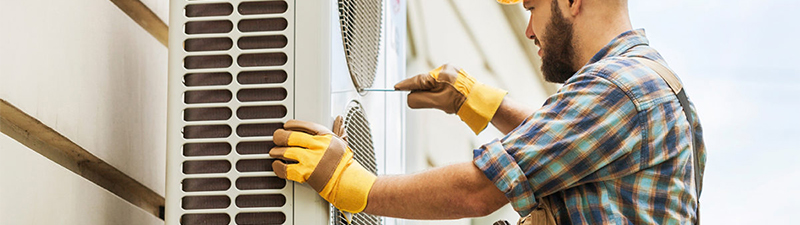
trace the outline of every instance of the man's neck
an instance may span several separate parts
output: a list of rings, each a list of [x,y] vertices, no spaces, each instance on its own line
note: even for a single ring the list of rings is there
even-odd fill
[[[575,48],[577,56],[574,65],[577,70],[581,68],[592,59],[592,57],[616,37],[623,33],[632,29],[628,15],[627,8],[622,12],[618,12],[613,14],[599,15],[589,15],[580,21],[576,21],[574,29],[577,42]]]

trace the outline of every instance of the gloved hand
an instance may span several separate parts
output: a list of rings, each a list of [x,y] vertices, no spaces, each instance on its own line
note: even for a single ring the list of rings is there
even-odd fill
[[[476,134],[480,133],[489,123],[502,102],[507,91],[502,90],[491,87],[478,82],[462,69],[446,64],[425,74],[421,74],[401,81],[393,87],[397,90],[408,90],[412,92],[408,95],[408,105],[412,108],[437,108],[449,114],[456,113],[472,130]]]
[[[306,182],[326,200],[341,210],[354,213],[363,211],[366,206],[368,195],[376,179],[376,175],[370,172],[353,159],[353,152],[341,138],[335,135],[332,131],[321,125],[309,122],[295,120],[291,120],[284,124],[284,129],[277,129],[273,135],[273,142],[277,145],[268,152],[273,157],[279,159],[272,163],[273,170],[278,177],[302,183]],[[337,118],[338,124],[341,124],[341,118]],[[279,160],[298,163],[285,163]],[[333,128],[339,130],[343,128]]]

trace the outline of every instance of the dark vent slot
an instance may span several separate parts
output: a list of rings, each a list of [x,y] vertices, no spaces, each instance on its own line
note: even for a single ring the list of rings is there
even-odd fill
[[[197,34],[218,33],[227,33],[233,30],[233,22],[226,20],[219,20],[215,21],[193,21],[185,23],[185,34]],[[285,19],[283,24],[286,24]]]
[[[182,198],[182,209],[213,209],[226,208],[230,205],[231,201],[228,196],[186,196]]]
[[[184,102],[188,104],[199,103],[221,103],[230,101],[232,98],[232,93],[228,90],[203,90],[201,91],[187,91],[184,96]]]
[[[284,83],[287,79],[287,73],[282,70],[272,70],[268,71],[244,71],[239,73],[237,77],[237,81],[241,84],[255,84],[278,83]]]
[[[258,142],[241,142],[236,145],[236,152],[243,155],[254,154],[267,154],[275,145],[273,142],[269,141],[262,141]]]
[[[236,188],[240,190],[268,189],[280,189],[284,188],[286,184],[286,180],[282,179],[278,177],[242,177],[236,180]]]
[[[223,191],[227,190],[231,187],[231,183],[229,179],[225,178],[192,178],[188,179],[184,179],[182,182],[182,190],[188,192],[211,191]]]
[[[242,124],[237,127],[236,132],[240,137],[265,136],[272,136],[275,130],[282,128],[283,125],[280,123],[271,123],[269,124]]]
[[[222,155],[228,155],[231,151],[231,145],[228,143],[187,143],[183,145],[183,156],[201,156]]]
[[[184,84],[187,86],[199,86],[220,85],[226,85],[232,83],[232,75],[227,72],[218,72],[216,73],[189,73],[184,76]]]
[[[282,35],[273,35],[269,36],[260,36],[242,37],[238,39],[237,44],[240,49],[258,49],[277,48],[281,48],[285,47],[288,43],[288,41],[286,37]]]
[[[287,113],[287,107],[280,105],[278,106],[254,106],[240,107],[237,111],[237,117],[241,119],[256,119],[279,118],[283,118]]]
[[[287,91],[283,88],[263,88],[261,89],[243,89],[237,92],[237,99],[242,102],[263,101],[276,101],[285,99],[287,96]]]
[[[269,14],[282,13],[287,11],[288,5],[285,1],[260,1],[258,2],[244,2],[239,4],[238,9],[239,13],[243,15],[262,14]]]
[[[184,67],[188,69],[218,68],[229,68],[232,64],[232,60],[231,56],[227,55],[209,55],[207,56],[187,56],[184,60]]]
[[[268,66],[278,66],[286,64],[288,59],[286,53],[259,53],[255,54],[246,54],[240,55],[237,59],[237,64],[243,67]]]
[[[230,15],[233,11],[233,6],[229,3],[215,3],[213,4],[203,4],[187,5],[185,9],[185,15],[188,17],[194,17],[215,16],[223,16]]]
[[[230,118],[232,114],[231,109],[226,107],[219,107],[215,108],[188,108],[184,110],[183,116],[185,121],[199,121],[220,120],[226,120]]]
[[[184,49],[189,52],[202,51],[229,50],[232,47],[233,43],[231,39],[227,37],[222,38],[209,38],[187,39],[184,43]]]
[[[281,212],[258,212],[256,213],[243,213],[237,214],[235,218],[235,222],[242,225],[246,224],[247,225],[272,225],[283,224],[286,220],[286,216]]]
[[[238,29],[243,32],[248,32],[271,31],[281,31],[287,28],[288,24],[287,20],[283,18],[266,18],[264,19],[247,19],[239,21],[238,25]]]
[[[202,161],[187,161],[183,163],[183,173],[188,174],[218,173],[224,173],[230,171],[231,165],[229,161],[223,160],[204,160]]]
[[[228,137],[232,133],[232,129],[227,125],[195,125],[193,126],[185,126],[183,132],[184,138],[221,138]]]
[[[237,171],[242,172],[257,172],[272,171],[272,164],[275,159],[248,159],[246,160],[239,160],[236,165]]]
[[[263,194],[261,195],[241,195],[236,198],[236,205],[241,208],[262,207],[280,207],[286,204],[286,198],[281,194]]]
[[[216,213],[214,214],[185,214],[181,216],[180,223],[182,225],[228,225],[231,219],[227,214],[221,213]]]

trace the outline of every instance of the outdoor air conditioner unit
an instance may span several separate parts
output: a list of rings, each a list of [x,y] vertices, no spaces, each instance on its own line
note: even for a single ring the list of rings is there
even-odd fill
[[[338,210],[334,209],[309,186],[279,179],[271,170],[272,159],[267,154],[272,145],[272,133],[290,119],[306,120],[330,126],[335,116],[344,115],[349,144],[355,152],[355,158],[376,173],[402,173],[404,169],[404,122],[402,94],[364,91],[367,87],[386,88],[405,77],[405,0],[342,0],[336,1],[302,0],[170,0],[167,172],[165,219],[167,225],[259,224],[342,224]],[[354,216],[353,224],[398,224],[395,220],[360,214]]]

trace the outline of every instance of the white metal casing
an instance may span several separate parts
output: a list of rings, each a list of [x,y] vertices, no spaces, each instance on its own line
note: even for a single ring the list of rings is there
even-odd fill
[[[281,190],[238,190],[235,184],[237,178],[244,176],[274,176],[273,172],[239,173],[235,167],[240,159],[260,159],[269,158],[267,154],[245,155],[237,154],[236,145],[239,141],[271,140],[271,137],[239,137],[236,132],[238,125],[262,122],[285,122],[292,118],[328,125],[332,124],[333,117],[345,113],[346,105],[353,100],[360,101],[366,112],[374,140],[379,173],[403,173],[403,142],[403,95],[396,93],[371,93],[359,94],[354,88],[346,65],[338,16],[338,5],[336,1],[302,1],[286,0],[288,7],[285,13],[265,15],[238,15],[236,8],[242,0],[217,1],[203,1],[171,0],[170,23],[168,134],[166,224],[181,224],[181,216],[188,213],[201,213],[208,212],[225,213],[230,216],[230,224],[236,224],[236,216],[243,212],[281,211],[287,216],[283,224],[329,224],[329,204],[308,186],[290,182]],[[374,87],[390,87],[404,77],[405,1],[385,0],[380,60]],[[238,25],[239,19],[281,17],[289,21],[286,30],[274,32],[247,33],[238,31],[235,24],[231,31],[225,34],[185,34],[184,25],[190,21],[225,19]],[[287,46],[279,49],[241,50],[236,45],[237,38],[255,34],[282,34],[288,38]],[[286,71],[288,75],[285,81],[279,84],[242,85],[237,82],[236,77],[241,70],[280,69]],[[222,121],[185,122],[183,117],[184,109],[199,106],[221,106],[230,108],[234,113],[229,119]],[[182,181],[188,177],[228,177],[232,186],[225,191],[190,193],[182,190]],[[288,111],[284,117],[277,119],[243,120],[234,115],[238,107],[253,105],[277,105],[285,105]],[[257,87],[280,87],[288,91],[285,100],[253,103],[236,101],[238,90]],[[232,149],[229,154],[221,156],[199,156],[187,157],[182,154],[182,145],[188,142],[223,141],[230,143]],[[237,65],[238,55],[259,52],[284,52],[287,56],[287,62],[280,66],[245,68]],[[190,140],[183,137],[184,126],[199,124],[228,124],[233,131],[231,135],[225,138]],[[255,193],[282,193],[286,198],[286,204],[280,207],[238,208],[235,202],[238,195]],[[184,83],[184,75],[193,72],[206,72],[225,71],[230,73],[234,80],[227,85],[210,87],[187,87]],[[221,209],[186,210],[180,205],[183,197],[193,195],[225,195],[230,197],[230,206]],[[186,39],[195,37],[230,37],[234,43],[228,51],[188,52],[184,49]],[[231,3],[235,9],[230,15],[195,18],[187,18],[184,9],[187,4],[209,3],[224,2]],[[208,159],[227,160],[232,166],[228,172],[219,174],[183,174],[183,162]],[[184,65],[186,56],[228,54],[234,60],[230,67],[215,69],[186,69]],[[230,90],[233,96],[229,102],[221,103],[187,104],[184,100],[186,91],[226,89]],[[395,220],[385,220],[384,224],[394,224]]]

